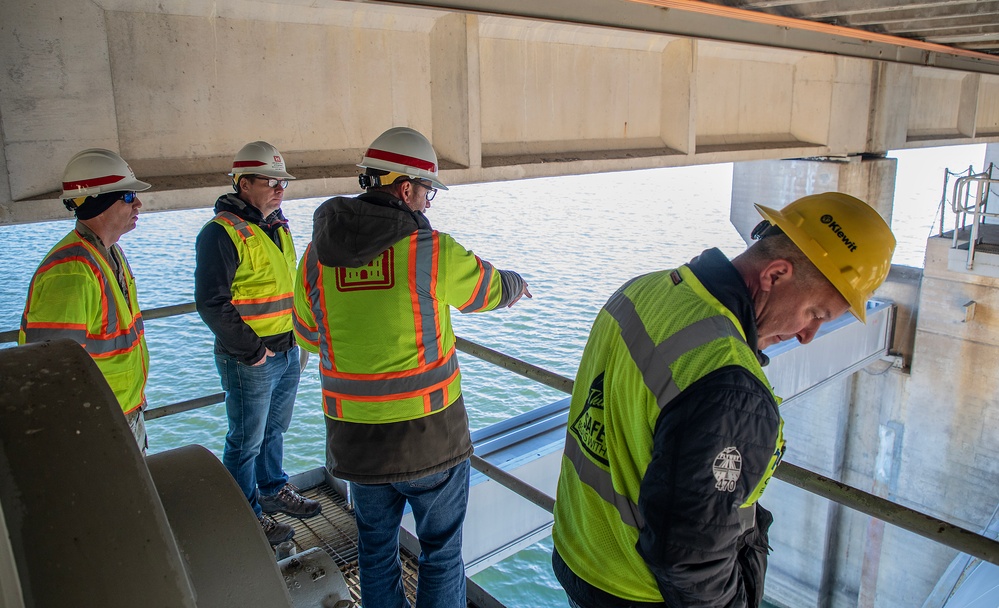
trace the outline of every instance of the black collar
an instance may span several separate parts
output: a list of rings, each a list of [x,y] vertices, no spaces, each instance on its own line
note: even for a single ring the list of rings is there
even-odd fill
[[[706,250],[689,262],[688,267],[709,292],[724,306],[732,312],[741,323],[747,342],[764,365],[769,361],[758,349],[758,336],[753,302],[744,280],[730,260],[716,247]]]
[[[411,216],[416,223],[418,228],[423,229],[430,229],[431,225],[425,214],[411,210],[402,200],[388,192],[381,190],[369,190],[357,196],[357,199],[369,204],[391,208],[406,213]]]

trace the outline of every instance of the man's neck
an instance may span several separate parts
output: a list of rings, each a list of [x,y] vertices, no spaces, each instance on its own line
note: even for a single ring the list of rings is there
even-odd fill
[[[99,217],[88,220],[76,220],[91,231],[99,240],[104,247],[109,250],[120,238],[122,234],[110,231],[104,222],[98,221]]]
[[[261,216],[261,218],[266,220],[275,211],[281,207],[277,206],[269,210],[260,208],[249,201],[245,198],[242,192],[236,195],[242,203],[248,208],[252,208],[256,210]]]

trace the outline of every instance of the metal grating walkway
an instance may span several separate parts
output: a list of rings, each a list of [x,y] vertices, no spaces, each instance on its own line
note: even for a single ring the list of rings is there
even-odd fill
[[[306,520],[301,520],[281,514],[276,515],[275,519],[291,525],[295,531],[293,541],[299,553],[314,547],[320,547],[331,556],[339,567],[347,583],[354,601],[360,606],[360,592],[357,557],[357,533],[353,512],[346,500],[327,483],[323,483],[318,486],[301,492],[304,496],[319,501],[323,507],[320,515]],[[411,603],[415,606],[415,599],[418,565],[417,558],[401,547],[400,556],[403,568],[403,584]]]

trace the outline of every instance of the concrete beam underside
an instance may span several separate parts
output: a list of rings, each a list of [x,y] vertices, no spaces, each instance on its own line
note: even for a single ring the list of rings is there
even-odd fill
[[[82,148],[98,146],[118,150],[141,178],[155,185],[143,198],[146,211],[207,207],[226,186],[232,154],[245,142],[263,138],[280,148],[297,178],[288,197],[324,196],[357,191],[355,165],[372,139],[389,126],[408,125],[430,136],[438,151],[445,182],[454,184],[738,161],[883,153],[893,148],[999,141],[999,105],[989,93],[999,90],[999,76],[611,28],[408,7],[333,1],[306,6],[234,0],[203,5],[173,0],[151,9],[131,0],[35,2],[0,5],[0,50],[11,66],[0,75],[0,225],[65,218],[67,213],[57,199],[65,161]],[[634,3],[611,1],[623,11],[648,10]]]

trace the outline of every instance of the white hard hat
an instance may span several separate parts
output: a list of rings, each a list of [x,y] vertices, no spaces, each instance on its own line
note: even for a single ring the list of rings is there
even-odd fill
[[[116,153],[106,149],[92,148],[80,152],[70,159],[64,171],[62,182],[62,199],[72,199],[119,191],[146,191],[152,186],[137,179],[129,165]]]
[[[417,131],[406,127],[394,127],[384,132],[370,145],[358,167],[398,173],[410,177],[427,179],[438,189],[448,190],[448,187],[438,180],[438,170],[437,155],[427,138]]]
[[[229,175],[234,177],[245,174],[254,174],[272,178],[292,180],[297,178],[287,173],[283,155],[272,145],[263,141],[256,141],[247,144],[241,148],[234,158],[231,171]]]

